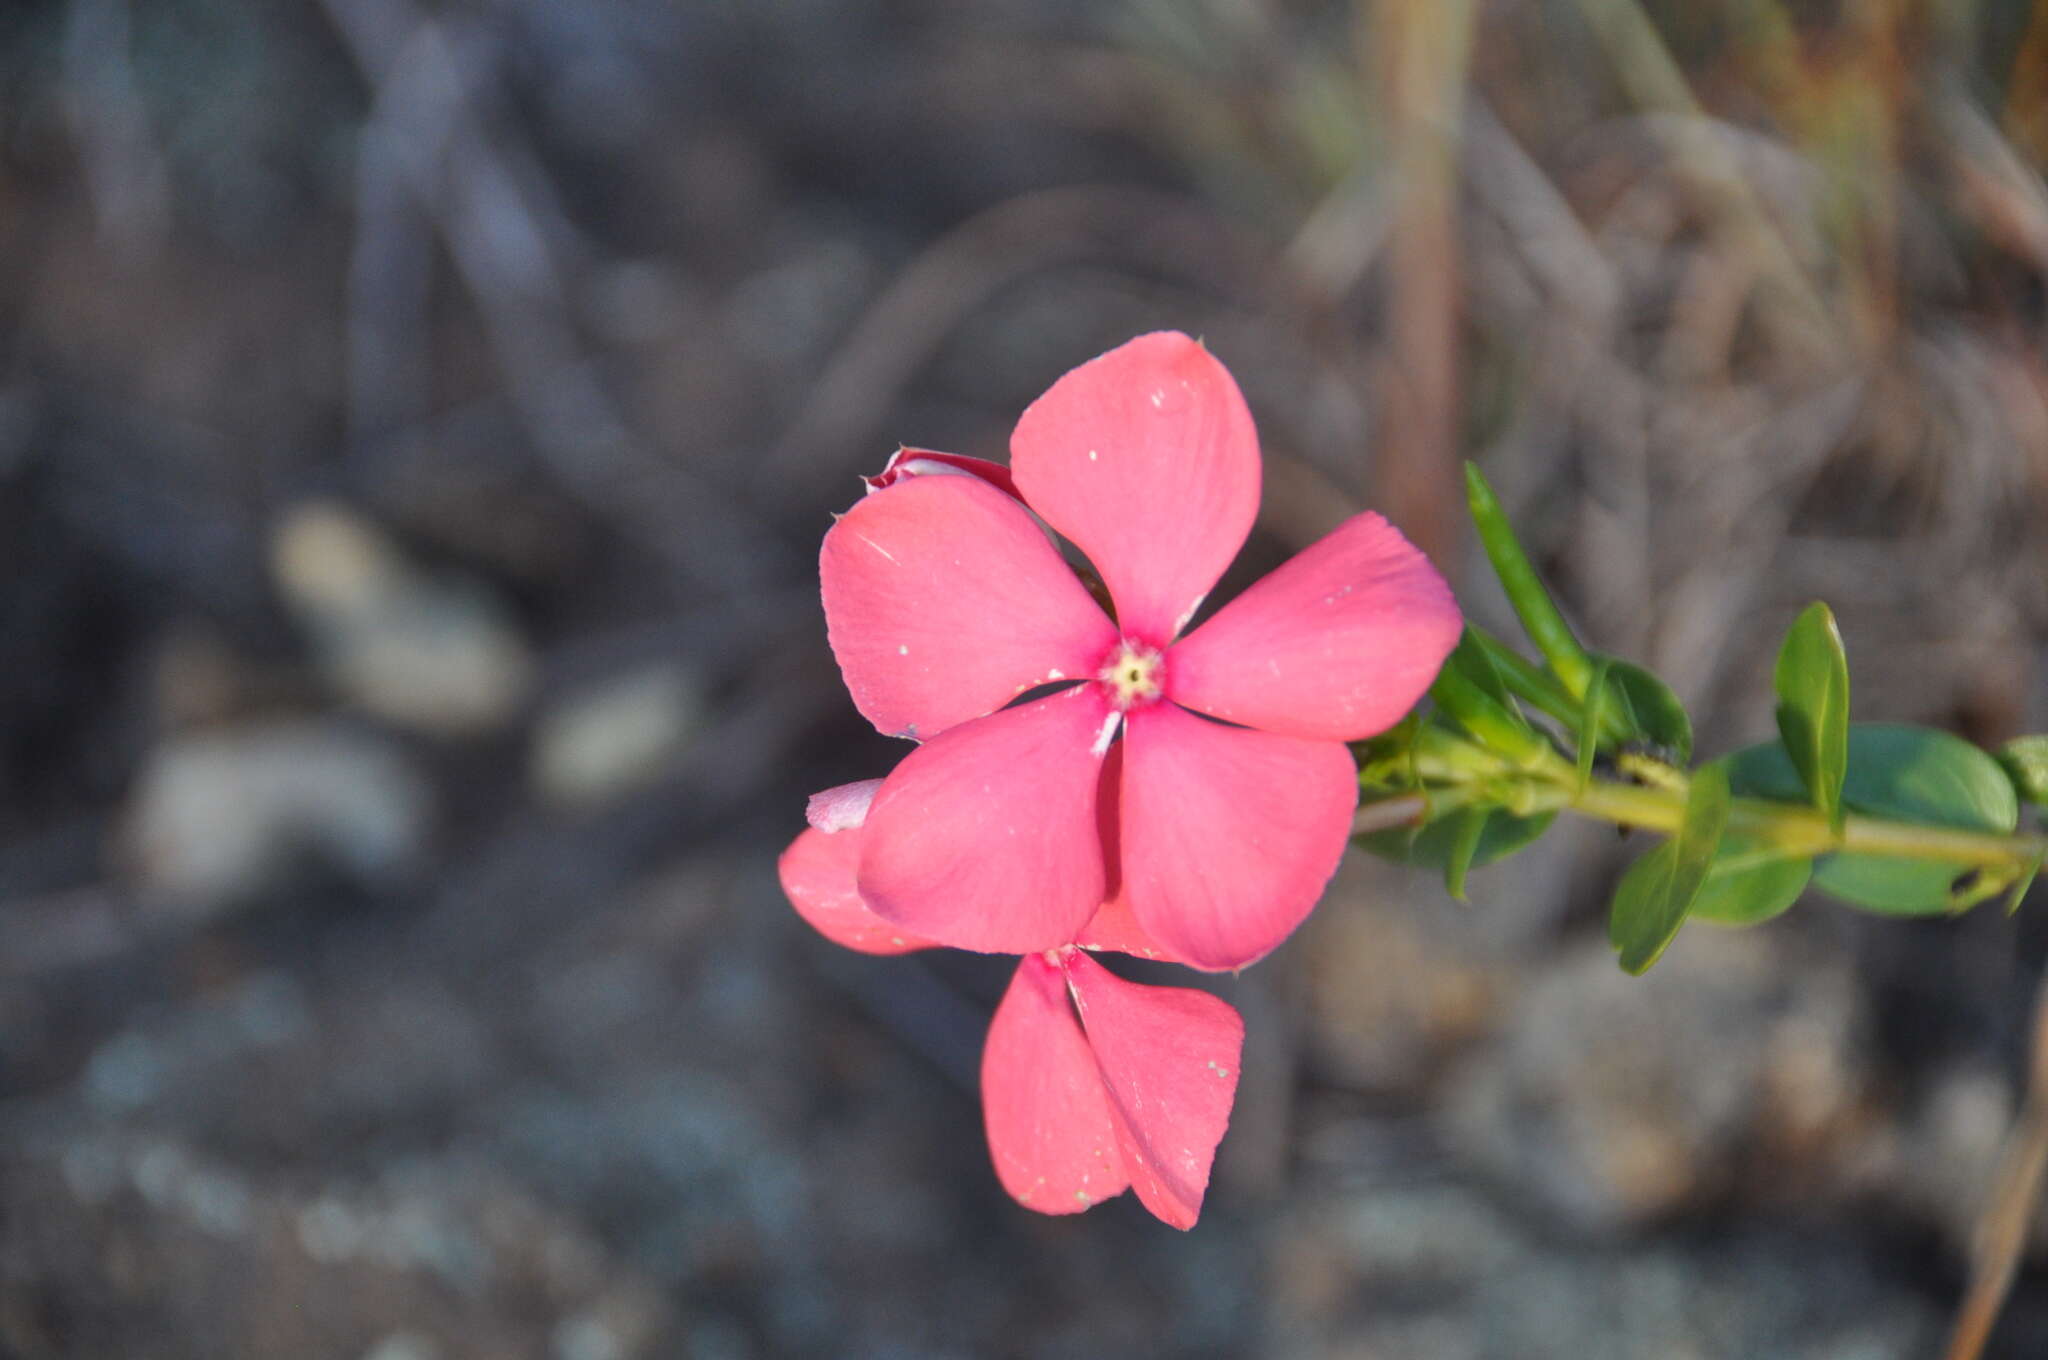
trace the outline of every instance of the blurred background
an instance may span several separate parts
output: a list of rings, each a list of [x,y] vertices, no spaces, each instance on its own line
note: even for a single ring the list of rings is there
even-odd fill
[[[1882,922],[1818,900],[1743,934],[1693,927],[1644,981],[1617,971],[1600,932],[1606,891],[1635,846],[1602,827],[1564,827],[1454,904],[1429,875],[1354,861],[1301,937],[1224,991],[1250,1022],[1244,1085],[1201,1226],[1180,1236],[1124,1200],[1060,1221],[1017,1210],[987,1170],[973,1073],[1006,961],[846,955],[806,932],[772,874],[811,790],[882,772],[902,754],[852,711],[825,645],[814,570],[820,534],[900,441],[1001,458],[1015,414],[1064,369],[1146,328],[1199,332],[1244,384],[1268,454],[1262,524],[1229,589],[1369,503],[1430,549],[1479,619],[1504,622],[1463,523],[1456,460],[1481,459],[1587,637],[1672,678],[1714,752],[1770,732],[1769,659],[1799,605],[1828,598],[1848,639],[1858,717],[1934,722],[1985,743],[2048,726],[2048,5],[2034,0],[606,0],[80,0],[0,5],[0,1353],[10,1357],[1235,1357],[1901,1357],[1934,1354],[1963,1283],[1968,1240],[2021,1096],[2030,1000],[2048,944],[2041,911]],[[2024,1272],[1990,1354],[2048,1354],[2048,1255]]]

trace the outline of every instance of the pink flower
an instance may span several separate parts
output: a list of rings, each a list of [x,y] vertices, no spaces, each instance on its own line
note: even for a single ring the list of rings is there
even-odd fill
[[[1251,417],[1231,376],[1201,345],[1179,333],[1143,336],[1068,373],[1024,413],[1011,440],[1015,498],[993,476],[915,475],[915,451],[827,533],[820,562],[830,641],[857,706],[881,731],[922,741],[876,791],[857,870],[859,898],[899,932],[967,949],[1035,954],[1074,942],[1106,898],[1120,897],[1138,928],[1176,958],[1210,969],[1238,968],[1268,953],[1308,914],[1341,859],[1359,790],[1346,744],[1389,728],[1423,695],[1458,636],[1462,621],[1447,586],[1423,556],[1377,514],[1358,515],[1254,585],[1187,636],[1182,633],[1251,530],[1259,498],[1259,454]],[[1114,600],[1115,621],[1099,608],[1026,507],[1087,555]],[[1006,708],[1021,693],[1054,682],[1068,688]],[[1105,796],[1118,810],[1104,826]]]
[[[982,1066],[984,1116],[997,1177],[1017,1202],[1045,1213],[1078,1212],[1129,1187],[1157,1218],[1180,1229],[1194,1226],[1234,1100],[1244,1029],[1236,1010],[1215,996],[1198,990],[1138,985],[1116,977],[1080,949],[1071,946],[1025,957],[991,1023]]]
[[[860,898],[854,879],[864,839],[857,823],[829,830],[816,825],[799,834],[778,860],[778,873],[786,896],[801,917],[824,937],[844,947],[868,954],[893,955],[934,947],[932,941],[910,934],[873,913]]]
[[[1132,1187],[1148,1210],[1174,1227],[1191,1228],[1199,1215],[1215,1151],[1229,1121],[1244,1033],[1241,1018],[1224,1000],[1200,991],[1135,984],[1115,976],[1074,945],[1025,956],[991,1024],[980,1073],[991,1158],[1004,1188],[1024,1206],[1051,1214],[1076,1213]],[[785,894],[809,923],[835,942],[869,953],[892,954],[930,946],[872,913],[861,900],[854,878],[866,835],[857,808],[868,789],[854,784],[813,798],[814,826],[799,835],[778,863]],[[1114,902],[1081,935],[1092,946],[1158,955]]]

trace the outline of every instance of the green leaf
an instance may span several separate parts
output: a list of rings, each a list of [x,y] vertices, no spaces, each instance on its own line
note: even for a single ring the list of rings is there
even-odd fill
[[[1731,926],[1747,926],[1772,919],[1790,908],[1807,886],[1814,868],[1811,857],[1786,855],[1760,840],[1730,833],[1723,842],[1710,867],[1704,883],[1688,914],[1690,918]]]
[[[1680,928],[1703,888],[1725,832],[1730,806],[1728,772],[1718,764],[1709,764],[1693,775],[1684,817],[1677,835],[1633,864],[1619,883],[1610,910],[1609,935],[1624,970],[1638,975],[1653,965]]]
[[[1483,646],[1467,631],[1445,662],[1429,692],[1438,709],[1491,750],[1515,760],[1525,760],[1549,751],[1549,744],[1529,724],[1515,704]]]
[[[2005,905],[2005,915],[2010,916],[2014,915],[2022,904],[2043,866],[2044,859],[2048,859],[2048,851],[2034,857],[2027,867],[2015,880],[2008,893]]]
[[[1469,628],[1462,632],[1457,646],[1446,660],[1445,667],[1458,671],[1484,692],[1495,704],[1519,718],[1520,713],[1502,676],[1487,650],[1476,634]]]
[[[2035,805],[2048,805],[2048,735],[2030,735],[2011,740],[1999,749],[1996,757],[2011,779],[2020,798]]]
[[[1717,761],[1728,769],[1732,793],[1738,797],[1750,797],[1810,806],[1806,789],[1781,742],[1772,741],[1743,748]],[[1851,729],[1852,750],[1857,743],[1857,729]]]
[[[1602,657],[1607,669],[1607,685],[1624,717],[1631,740],[1646,741],[1666,752],[1680,767],[1690,762],[1693,749],[1693,732],[1690,719],[1677,697],[1661,679],[1641,667],[1619,659]]]
[[[1529,637],[1575,700],[1584,699],[1594,670],[1592,662],[1571,631],[1522,548],[1492,488],[1474,463],[1465,463],[1468,502],[1481,542],[1510,602]]]
[[[1397,862],[1433,868],[1447,874],[1458,852],[1456,841],[1461,833],[1458,815],[1436,818],[1420,828],[1397,828],[1356,837],[1357,844],[1368,851]],[[1554,811],[1523,818],[1496,808],[1484,810],[1483,821],[1466,863],[1468,867],[1483,867],[1513,854],[1539,838],[1555,818]]]
[[[1964,908],[1984,894],[1972,892],[1973,880],[1969,866],[1951,862],[1837,854],[1818,861],[1813,885],[1846,903],[1877,914],[1897,916],[1945,915]]]
[[[1843,782],[1847,774],[1849,687],[1846,657],[1832,613],[1825,604],[1816,602],[1803,611],[1789,630],[1778,657],[1773,679],[1779,702],[1776,715],[1783,742],[1815,806],[1828,816],[1837,834],[1844,824]]]
[[[1449,819],[1452,835],[1445,872],[1446,887],[1453,900],[1466,901],[1465,882],[1467,873],[1473,862],[1490,815],[1487,809],[1469,806],[1460,810]]]
[[[1847,809],[1874,818],[2009,835],[2018,824],[2018,801],[2011,781],[1995,760],[1971,744],[1939,730],[1906,725],[1854,724],[1848,729],[1846,774],[1841,797]],[[1833,854],[1816,861],[1813,885],[1867,911],[1893,915],[1945,914],[1971,900],[1954,889],[1968,867],[1948,860],[1919,860],[1888,856]],[[1732,786],[1739,795],[1804,802],[1803,783],[1782,746],[1773,743],[1747,748],[1728,758]]]
[[[1664,906],[1676,859],[1675,842],[1665,841],[1634,861],[1620,878],[1609,907],[1608,932],[1610,946],[1622,954],[1622,966],[1632,972],[1641,971],[1630,966],[1631,949],[1660,953],[1683,921],[1683,913],[1670,920]]]
[[[1546,714],[1561,724],[1574,724],[1584,709],[1581,701],[1574,699],[1552,672],[1524,657],[1512,647],[1469,622],[1466,630],[1484,649],[1510,693],[1520,701]],[[1603,722],[1602,736],[1617,741],[1625,739],[1619,715],[1610,711]]]

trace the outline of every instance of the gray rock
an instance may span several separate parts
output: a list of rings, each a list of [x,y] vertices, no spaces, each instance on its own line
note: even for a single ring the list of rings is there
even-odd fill
[[[362,1360],[438,1360],[442,1352],[431,1339],[412,1332],[395,1332],[381,1339],[364,1354]]]
[[[281,721],[172,737],[150,755],[132,792],[123,845],[147,900],[201,916],[239,903],[276,884],[308,853],[361,880],[378,881],[402,871],[414,861],[429,834],[433,814],[430,788],[395,745],[366,732],[327,722]]]
[[[502,602],[479,582],[453,573],[427,573],[414,567],[395,544],[361,516],[340,505],[317,503],[295,508],[277,525],[272,542],[272,572],[282,597],[300,621],[331,684],[365,710],[391,722],[435,736],[458,737],[497,728],[519,710],[531,686],[533,666],[529,649]]]
[[[598,804],[650,783],[684,749],[701,721],[702,701],[691,679],[677,667],[656,666],[617,677],[570,695],[541,716],[534,735],[532,765],[534,783],[542,796],[559,805],[581,806]]]

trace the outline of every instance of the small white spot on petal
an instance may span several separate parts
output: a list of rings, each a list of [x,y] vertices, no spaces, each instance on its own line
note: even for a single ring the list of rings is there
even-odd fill
[[[1110,745],[1122,716],[1119,711],[1108,715],[1097,737],[1091,747],[1091,754],[1100,758],[1105,755]]]
[[[1047,680],[1061,680],[1065,678],[1064,672],[1056,668],[1047,672]]]
[[[899,656],[906,656],[910,653],[907,644],[899,644],[898,651]]]
[[[1088,460],[1092,461],[1098,461],[1098,451],[1092,448],[1087,451]]]
[[[1151,393],[1150,399],[1155,408],[1163,408],[1164,394],[1163,390],[1156,390]]]

